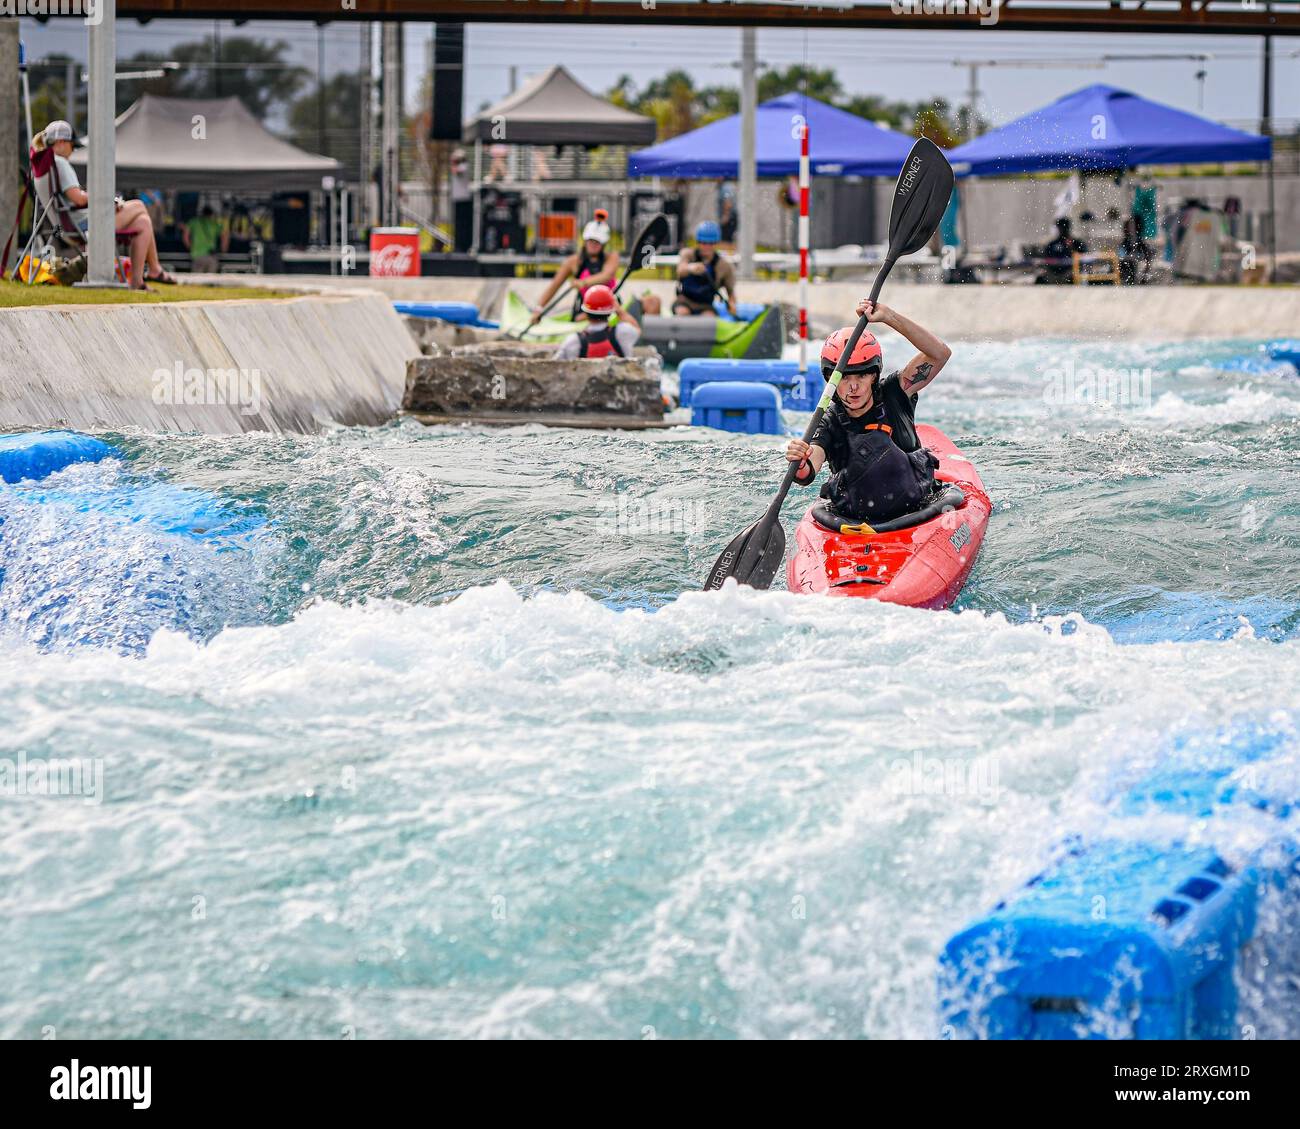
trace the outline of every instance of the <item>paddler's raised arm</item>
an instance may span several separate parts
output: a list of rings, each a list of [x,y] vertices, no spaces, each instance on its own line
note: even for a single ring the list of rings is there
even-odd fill
[[[863,298],[855,309],[859,316],[867,314],[869,322],[879,322],[898,332],[919,351],[900,371],[900,382],[905,392],[916,393],[931,383],[951,356],[951,349],[933,333],[887,306],[877,303],[874,307],[868,298]]]
[[[575,273],[577,256],[569,256],[562,261],[553,278],[544,290],[537,303],[532,308],[532,323],[535,324],[540,320],[541,312],[555,295],[564,281]]]

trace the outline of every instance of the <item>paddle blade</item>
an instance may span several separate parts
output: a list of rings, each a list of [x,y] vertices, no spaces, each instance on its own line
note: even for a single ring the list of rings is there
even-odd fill
[[[651,264],[648,259],[659,247],[665,245],[669,238],[669,224],[665,215],[657,214],[650,220],[633,247],[633,260],[637,262],[638,269],[648,268]]]
[[[950,199],[954,182],[953,170],[941,150],[930,139],[922,138],[915,143],[904,164],[895,187],[890,213],[888,258],[893,259],[914,253],[927,243],[938,226]]]
[[[771,522],[765,540],[761,545],[752,543],[755,537],[760,536],[759,529],[763,522],[761,518],[732,540],[717,560],[704,587],[705,591],[720,589],[727,577],[734,577],[739,583],[758,589],[767,589],[783,561],[785,550],[785,533],[778,520]]]

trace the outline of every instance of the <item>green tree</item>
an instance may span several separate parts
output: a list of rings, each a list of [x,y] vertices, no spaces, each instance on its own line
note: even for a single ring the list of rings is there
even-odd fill
[[[354,181],[359,180],[360,74],[355,72],[342,72],[332,76],[320,87],[312,86],[290,104],[287,117],[290,137],[293,143],[307,150],[335,158],[345,165],[347,179]]]
[[[808,96],[864,118],[916,136],[925,135],[944,147],[959,143],[967,137],[967,107],[953,107],[944,99],[914,102],[893,102],[877,94],[846,95],[834,70],[794,64],[783,69],[766,71],[758,77],[757,92],[760,103],[790,92],[806,92]],[[739,112],[739,93],[736,88],[723,85],[696,89],[688,73],[676,69],[638,89],[631,76],[623,75],[605,95],[617,105],[655,118],[660,141]],[[987,127],[982,119],[976,119],[981,133]]]
[[[121,81],[117,83],[117,105],[119,114],[145,93],[191,98],[238,97],[255,117],[264,120],[275,110],[285,107],[308,79],[307,69],[285,61],[290,45],[285,40],[267,41],[246,37],[233,37],[220,40],[220,67],[216,66],[216,46],[212,36],[194,42],[179,44],[168,53],[141,51],[118,65],[120,70],[142,70],[154,68],[165,62],[175,62],[181,65],[156,79]]]
[[[842,88],[833,70],[810,68],[796,63],[783,70],[765,70],[757,79],[757,96],[760,103],[791,92],[804,93],[817,100],[832,105],[838,104],[842,96]]]

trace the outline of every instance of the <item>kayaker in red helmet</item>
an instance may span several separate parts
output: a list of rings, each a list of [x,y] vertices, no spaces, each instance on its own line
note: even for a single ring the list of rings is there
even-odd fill
[[[584,293],[581,310],[586,319],[585,325],[561,344],[554,355],[556,359],[599,358],[609,356],[630,357],[640,334],[640,326],[622,306],[608,286],[598,284],[591,287]]]
[[[935,457],[919,443],[913,420],[917,394],[932,382],[952,354],[950,348],[932,333],[886,306],[863,298],[855,312],[897,331],[919,351],[903,368],[882,378],[883,354],[876,337],[868,330],[863,332],[849,358],[836,394],[809,444],[796,437],[787,445],[786,459],[800,464],[795,481],[804,486],[812,482],[825,461],[829,461],[832,473],[824,493],[836,513],[852,522],[886,521],[921,508],[934,488]],[[837,365],[854,328],[845,327],[828,336],[821,353],[822,377],[828,378]]]

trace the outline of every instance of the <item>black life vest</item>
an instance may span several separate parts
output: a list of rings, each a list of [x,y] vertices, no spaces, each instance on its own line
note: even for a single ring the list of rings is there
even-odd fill
[[[853,521],[886,521],[921,508],[934,489],[934,471],[939,461],[919,443],[913,418],[915,398],[905,392],[895,374],[878,383],[882,410],[871,423],[852,418],[838,401],[831,406],[845,432],[848,454],[847,462],[830,477],[824,492],[837,513]]]
[[[695,304],[710,306],[717,291],[716,270],[719,260],[716,252],[708,264],[697,258],[692,261],[701,262],[705,267],[705,275],[688,274],[679,281],[677,291],[680,296]]]
[[[583,285],[583,280],[593,277],[604,270],[606,256],[604,251],[596,258],[587,257],[585,249],[579,255],[579,259],[575,273],[576,292],[574,298],[572,308],[572,315],[575,319],[580,313],[583,297],[591,284]]]
[[[598,359],[611,355],[627,356],[616,334],[616,328],[607,324],[600,329],[586,330],[579,333],[579,358]]]
[[[580,256],[576,272],[576,279],[580,282],[584,279],[597,275],[604,270],[606,256],[603,250],[599,256],[594,258],[588,257],[584,251]],[[579,288],[585,290],[586,286]]]

